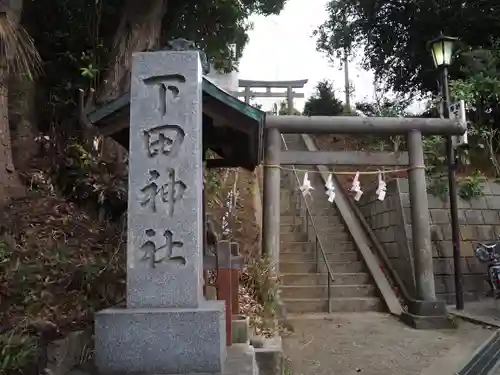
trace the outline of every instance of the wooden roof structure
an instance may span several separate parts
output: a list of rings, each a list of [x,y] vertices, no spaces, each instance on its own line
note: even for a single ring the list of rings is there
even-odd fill
[[[263,161],[263,132],[266,113],[241,101],[215,84],[204,75],[202,84],[203,98],[202,108],[203,112],[203,145],[204,151],[210,149],[219,155],[221,159],[207,159],[207,167],[242,167],[251,171]],[[129,120],[130,94],[125,94],[117,99],[105,104],[94,107],[84,112],[85,120],[96,126],[102,136],[110,136],[127,149],[129,145]]]

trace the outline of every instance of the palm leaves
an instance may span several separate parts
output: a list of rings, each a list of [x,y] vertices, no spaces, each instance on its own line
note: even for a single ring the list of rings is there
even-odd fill
[[[0,13],[0,69],[7,69],[8,74],[12,74],[32,80],[40,73],[42,65],[42,61],[32,39],[24,28],[14,20],[13,20],[9,13],[10,12]]]

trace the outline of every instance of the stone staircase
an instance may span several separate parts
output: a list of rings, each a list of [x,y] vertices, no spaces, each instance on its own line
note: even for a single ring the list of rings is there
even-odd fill
[[[288,313],[305,313],[328,312],[328,274],[320,249],[319,240],[325,252],[334,280],[331,284],[331,312],[384,311],[384,305],[355,245],[334,206],[328,203],[323,187],[324,183],[319,175],[310,173],[309,178],[314,188],[308,202],[318,234],[319,241],[317,241],[310,220],[306,220],[305,206],[298,190],[295,175],[290,171],[282,171],[281,203],[280,263],[279,265],[282,299]],[[301,150],[300,142],[294,142],[296,135],[286,135],[288,149]],[[314,170],[314,166],[304,166],[299,168]],[[304,173],[299,170],[298,174],[301,182]]]

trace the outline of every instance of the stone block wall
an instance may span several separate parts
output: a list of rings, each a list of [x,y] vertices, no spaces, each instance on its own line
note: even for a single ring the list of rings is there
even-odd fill
[[[413,294],[414,286],[413,273],[411,219],[408,183],[407,179],[392,180],[388,185],[387,199],[383,202],[377,201],[374,192],[368,192],[360,204],[361,209],[394,266]],[[462,269],[464,276],[464,295],[467,301],[481,298],[488,289],[484,277],[486,266],[475,259],[473,252],[478,242],[487,242],[495,240],[500,233],[500,185],[493,183],[487,183],[484,187],[484,196],[476,198],[470,201],[459,200],[459,218],[461,238]],[[449,206],[447,201],[429,194],[428,198],[429,206],[429,221],[431,225],[436,291],[438,298],[445,300],[449,303],[454,303],[454,281],[453,252]]]
[[[388,257],[392,265],[398,273],[410,293],[414,295],[415,287],[413,269],[413,260],[407,244],[408,240],[403,219],[403,209],[400,195],[399,186],[400,182],[396,179],[387,183],[387,193],[384,201],[379,201],[376,196],[374,191],[366,192],[362,197],[359,203],[360,209],[375,235],[385,250]]]

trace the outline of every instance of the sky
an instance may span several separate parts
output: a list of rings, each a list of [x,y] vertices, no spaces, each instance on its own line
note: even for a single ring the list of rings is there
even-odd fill
[[[316,28],[327,19],[326,6],[329,0],[288,0],[283,11],[277,16],[255,16],[250,19],[254,26],[249,33],[249,41],[244,51],[239,66],[239,79],[260,80],[294,80],[309,79],[304,89],[305,99],[295,99],[294,104],[295,108],[302,110],[306,100],[314,91],[316,84],[320,81],[326,79],[330,80],[336,90],[336,97],[345,102],[344,83],[344,72],[340,61],[330,62],[325,55],[316,50],[316,41],[312,34]],[[374,97],[374,73],[361,68],[361,56],[349,63],[349,80],[355,91],[351,95],[351,106],[360,101],[371,101]],[[259,99],[254,102],[262,104],[264,110],[269,110],[275,102],[283,100],[279,98]],[[408,109],[410,113],[417,113],[424,109],[425,102],[421,101],[412,104]]]
[[[333,82],[337,97],[344,102],[344,72],[339,61],[332,63],[321,53],[316,51],[316,41],[312,35],[314,30],[327,19],[326,5],[329,0],[288,0],[283,11],[277,16],[255,16],[251,18],[255,28],[249,33],[249,42],[244,51],[239,67],[239,79],[262,80],[292,80],[309,79],[304,91],[306,98],[310,96],[314,91],[316,84],[323,79],[328,79]],[[355,90],[351,97],[351,102],[362,101],[373,98],[373,73],[360,68],[360,61],[355,60],[349,64],[350,81]],[[279,98],[255,100],[263,105],[266,110],[271,108],[272,103],[280,100]],[[302,111],[306,99],[296,99],[293,106]]]

